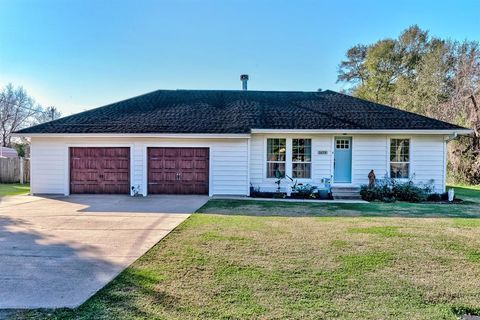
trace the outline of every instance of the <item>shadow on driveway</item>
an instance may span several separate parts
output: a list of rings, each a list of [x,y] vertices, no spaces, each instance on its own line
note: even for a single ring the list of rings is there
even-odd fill
[[[208,201],[208,197],[174,196],[158,196],[146,198],[134,198],[127,196],[108,196],[96,195],[46,198],[28,196],[0,204],[0,309],[15,308],[41,308],[74,307],[82,303],[148,250],[188,217],[194,211]]]

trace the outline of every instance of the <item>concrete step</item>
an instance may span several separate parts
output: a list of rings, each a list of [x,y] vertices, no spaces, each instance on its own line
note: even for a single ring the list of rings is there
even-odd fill
[[[361,199],[360,192],[360,188],[358,187],[340,187],[336,186],[338,187],[332,187],[332,194],[334,199],[339,199],[348,200],[346,199],[352,200]]]
[[[343,191],[358,192],[360,191],[360,188],[358,187],[331,187],[332,191],[345,192]]]

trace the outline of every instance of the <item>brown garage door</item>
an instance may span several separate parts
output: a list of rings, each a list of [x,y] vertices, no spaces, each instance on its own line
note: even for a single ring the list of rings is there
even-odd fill
[[[148,194],[208,194],[209,182],[209,148],[158,148],[148,148]]]
[[[70,193],[75,194],[126,194],[130,193],[130,149],[126,147],[73,147],[70,150]]]

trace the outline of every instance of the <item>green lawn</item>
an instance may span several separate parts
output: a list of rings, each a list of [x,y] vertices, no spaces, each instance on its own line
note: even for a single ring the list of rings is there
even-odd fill
[[[91,319],[305,319],[457,319],[457,315],[469,311],[480,312],[480,218],[480,190],[460,188],[457,195],[466,201],[461,204],[360,204],[356,205],[312,204],[300,205],[291,203],[212,200],[187,220],[113,281],[79,308],[71,310],[42,310],[18,313],[18,318]]]
[[[31,187],[27,184],[0,184],[0,197],[5,196],[16,195],[29,193]]]
[[[242,215],[275,216],[306,216],[343,217],[350,216],[355,217],[359,216],[374,217],[449,217],[480,218],[480,187],[456,187],[455,192],[456,196],[464,201],[460,204],[451,204],[423,203],[419,204],[402,202],[390,203],[375,202],[362,204],[354,203],[309,203],[266,201],[242,200],[224,200],[218,199],[210,201],[200,210],[205,213],[216,213]]]

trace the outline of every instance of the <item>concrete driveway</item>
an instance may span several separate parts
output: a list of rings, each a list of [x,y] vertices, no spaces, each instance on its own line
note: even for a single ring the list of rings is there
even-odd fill
[[[79,305],[109,282],[124,269],[142,255],[209,199],[205,196],[152,196],[144,198],[134,198],[126,196],[103,195],[48,198],[29,196],[13,196],[0,199],[0,309],[15,308],[41,308],[74,307]]]

